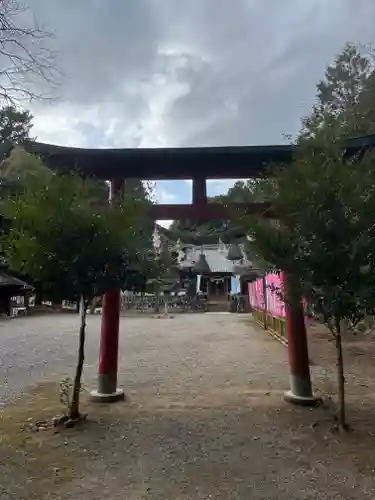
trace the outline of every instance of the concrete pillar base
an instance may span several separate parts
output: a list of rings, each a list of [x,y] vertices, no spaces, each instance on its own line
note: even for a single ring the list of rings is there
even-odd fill
[[[307,397],[301,396],[295,394],[291,391],[286,391],[284,394],[284,400],[289,403],[293,404],[297,406],[314,407],[319,406],[322,402],[322,398],[312,395]]]
[[[125,396],[124,392],[121,388],[117,388],[115,392],[109,394],[103,393],[98,392],[97,390],[93,390],[90,394],[90,399],[92,402],[101,403],[112,403],[125,400]]]
[[[308,369],[307,372],[303,376],[295,375],[290,375],[290,392],[295,395],[300,397],[307,398],[311,398],[313,393],[312,388],[310,374]],[[102,391],[105,392],[112,392],[110,391]],[[116,387],[116,383],[115,385],[111,387]]]

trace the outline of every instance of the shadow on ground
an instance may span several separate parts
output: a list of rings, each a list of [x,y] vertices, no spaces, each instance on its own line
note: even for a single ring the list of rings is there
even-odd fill
[[[22,429],[24,422],[55,414],[59,407],[50,404],[54,389],[51,385],[36,389],[29,405],[24,400],[8,407],[3,413],[1,459],[2,499],[97,499],[203,499],[208,498],[239,499],[362,498],[372,498],[375,454],[375,440],[372,431],[372,416],[367,408],[349,408],[356,431],[347,435],[332,434],[332,409],[324,406],[313,410],[285,406],[280,391],[219,390],[186,398],[185,404],[165,395],[158,397],[142,392],[136,400],[110,406],[85,405],[90,417],[88,421],[77,428],[58,432],[52,429],[37,433]]]

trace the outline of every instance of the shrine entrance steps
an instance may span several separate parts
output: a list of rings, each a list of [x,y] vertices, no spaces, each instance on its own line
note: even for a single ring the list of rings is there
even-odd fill
[[[208,303],[208,308],[209,312],[220,312],[229,311],[229,302],[227,298],[228,297],[222,297],[218,296],[220,297],[215,297],[209,298]]]

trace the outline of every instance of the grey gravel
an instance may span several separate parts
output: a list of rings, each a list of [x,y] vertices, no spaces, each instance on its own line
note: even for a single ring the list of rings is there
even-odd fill
[[[372,470],[365,467],[360,470],[351,458],[364,434],[348,436],[329,436],[330,415],[325,408],[311,410],[291,407],[283,402],[282,395],[288,384],[287,351],[284,347],[237,315],[197,315],[177,316],[173,319],[129,318],[121,322],[120,365],[119,383],[124,387],[129,400],[104,411],[98,425],[97,440],[87,450],[84,473],[80,479],[63,486],[44,498],[72,500],[105,498],[109,500],[168,499],[323,499],[374,499],[375,483]],[[77,339],[77,318],[73,316],[46,317],[18,319],[1,326],[2,358],[0,373],[8,378],[8,391],[1,390],[3,399],[12,392],[16,393],[42,376],[55,379],[67,374],[74,365]],[[100,323],[100,318],[92,317],[88,324],[87,366],[84,372],[87,386],[94,386]],[[320,380],[317,374],[315,383],[319,388]]]

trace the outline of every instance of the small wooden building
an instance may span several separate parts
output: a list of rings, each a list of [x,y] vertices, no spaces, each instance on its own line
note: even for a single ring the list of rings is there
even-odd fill
[[[17,315],[19,311],[27,311],[27,295],[35,289],[24,281],[0,271],[0,314],[5,314],[8,316],[12,316]]]

